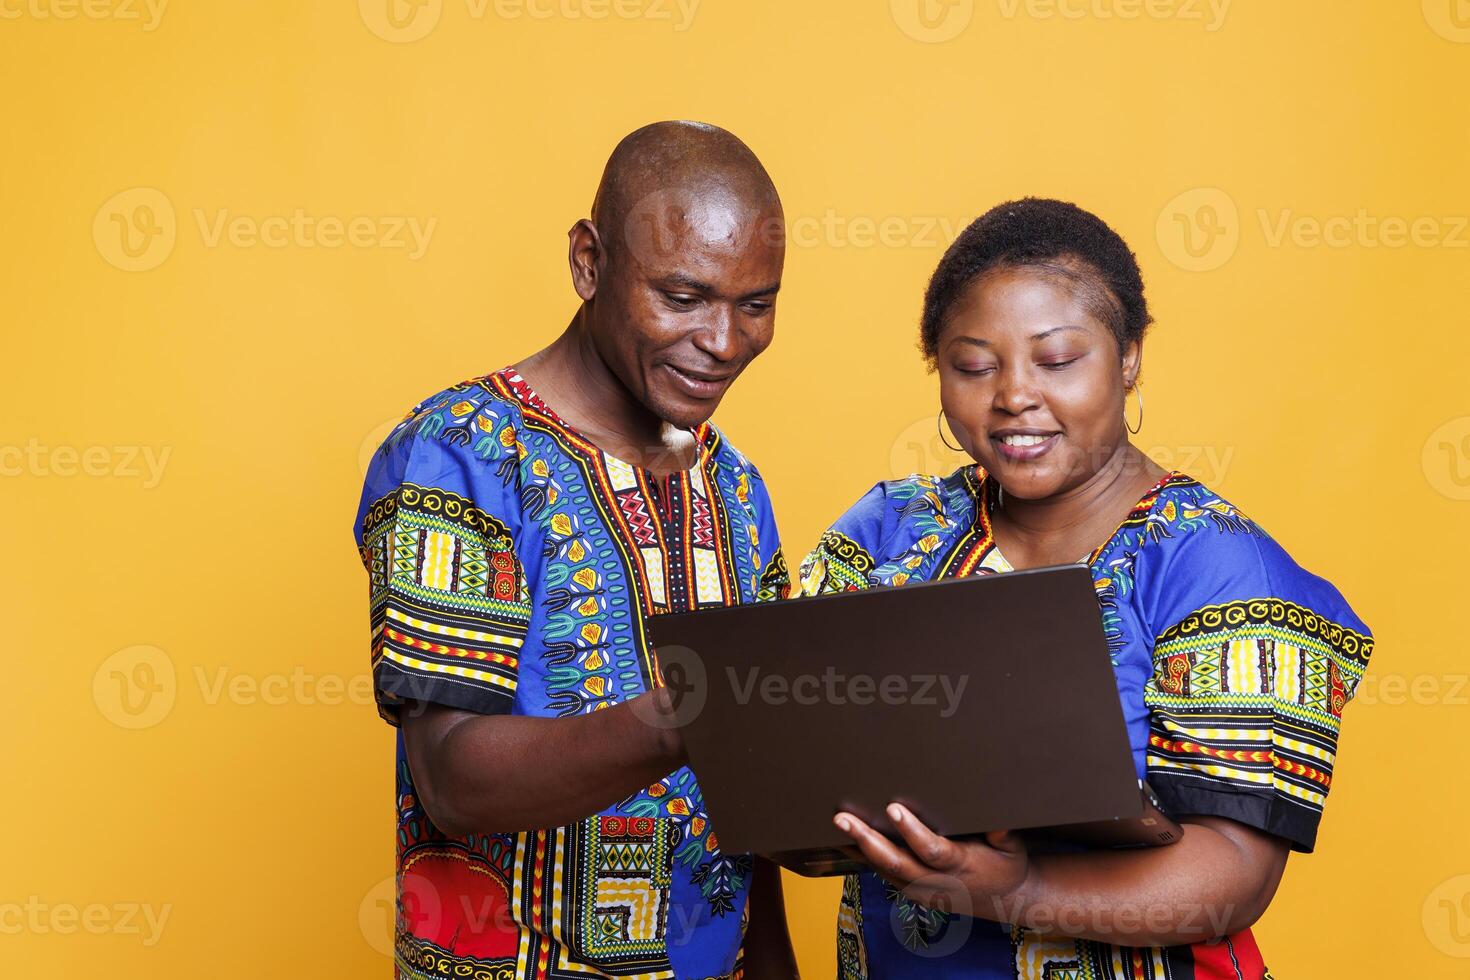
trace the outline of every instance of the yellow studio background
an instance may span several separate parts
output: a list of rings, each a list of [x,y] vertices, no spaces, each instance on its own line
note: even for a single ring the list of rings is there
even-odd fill
[[[443,385],[495,369],[551,339],[573,312],[563,233],[586,209],[603,161],[621,134],[656,118],[699,117],[733,128],[761,154],[784,195],[792,232],[777,338],[716,418],[767,475],[792,559],[875,479],[958,463],[934,441],[937,390],[914,349],[920,293],[944,246],[965,223],[999,200],[1030,193],[1071,198],[1113,222],[1140,254],[1158,324],[1147,346],[1144,446],[1234,498],[1306,565],[1335,581],[1380,637],[1369,679],[1347,714],[1340,763],[1316,855],[1295,857],[1258,935],[1276,976],[1463,976],[1470,967],[1470,860],[1459,749],[1470,719],[1462,579],[1470,526],[1470,193],[1470,4],[1463,0],[856,0],[796,4],[774,0],[0,0],[0,288],[6,381],[0,388],[7,753],[0,877],[0,972],[7,976],[386,977],[393,842],[392,734],[366,702],[366,590],[351,531],[365,458],[394,418]],[[807,976],[832,975],[836,882],[788,879],[789,917]]]

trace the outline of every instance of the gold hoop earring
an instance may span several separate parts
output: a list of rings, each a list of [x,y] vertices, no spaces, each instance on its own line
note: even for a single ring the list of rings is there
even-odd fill
[[[954,452],[963,452],[962,448],[951,445],[945,435],[943,430],[944,426],[944,412],[942,407],[936,419],[936,428],[940,439],[944,446]]]
[[[1131,434],[1135,435],[1139,433],[1142,427],[1144,418],[1144,403],[1140,383],[1129,389],[1138,395],[1138,419],[1136,425],[1129,424],[1127,416],[1126,403],[1126,397],[1127,393],[1125,390],[1125,397],[1124,416],[1125,426]]]

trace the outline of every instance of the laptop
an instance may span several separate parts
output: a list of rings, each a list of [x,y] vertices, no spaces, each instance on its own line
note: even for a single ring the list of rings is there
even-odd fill
[[[802,875],[823,876],[861,869],[852,841],[831,823],[838,810],[853,812],[879,831],[899,839],[884,810],[891,800],[905,804],[934,831],[953,838],[1011,829],[1059,846],[1145,846],[1171,843],[1183,834],[1136,774],[1091,574],[1084,566],[1071,565],[653,617],[649,620],[662,676],[673,696],[673,721],[680,730],[723,851],[758,853]]]

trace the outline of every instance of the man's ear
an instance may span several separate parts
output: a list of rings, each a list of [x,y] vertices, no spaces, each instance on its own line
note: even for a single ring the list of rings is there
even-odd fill
[[[601,271],[605,264],[606,256],[599,232],[589,219],[580,219],[569,231],[569,265],[574,289],[584,302],[592,300],[596,293]]]

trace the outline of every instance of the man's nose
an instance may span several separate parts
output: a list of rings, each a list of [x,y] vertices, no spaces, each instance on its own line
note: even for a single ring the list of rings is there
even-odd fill
[[[721,304],[711,307],[709,318],[694,338],[696,346],[717,360],[725,362],[735,359],[739,354],[741,343],[740,333],[733,310]]]

